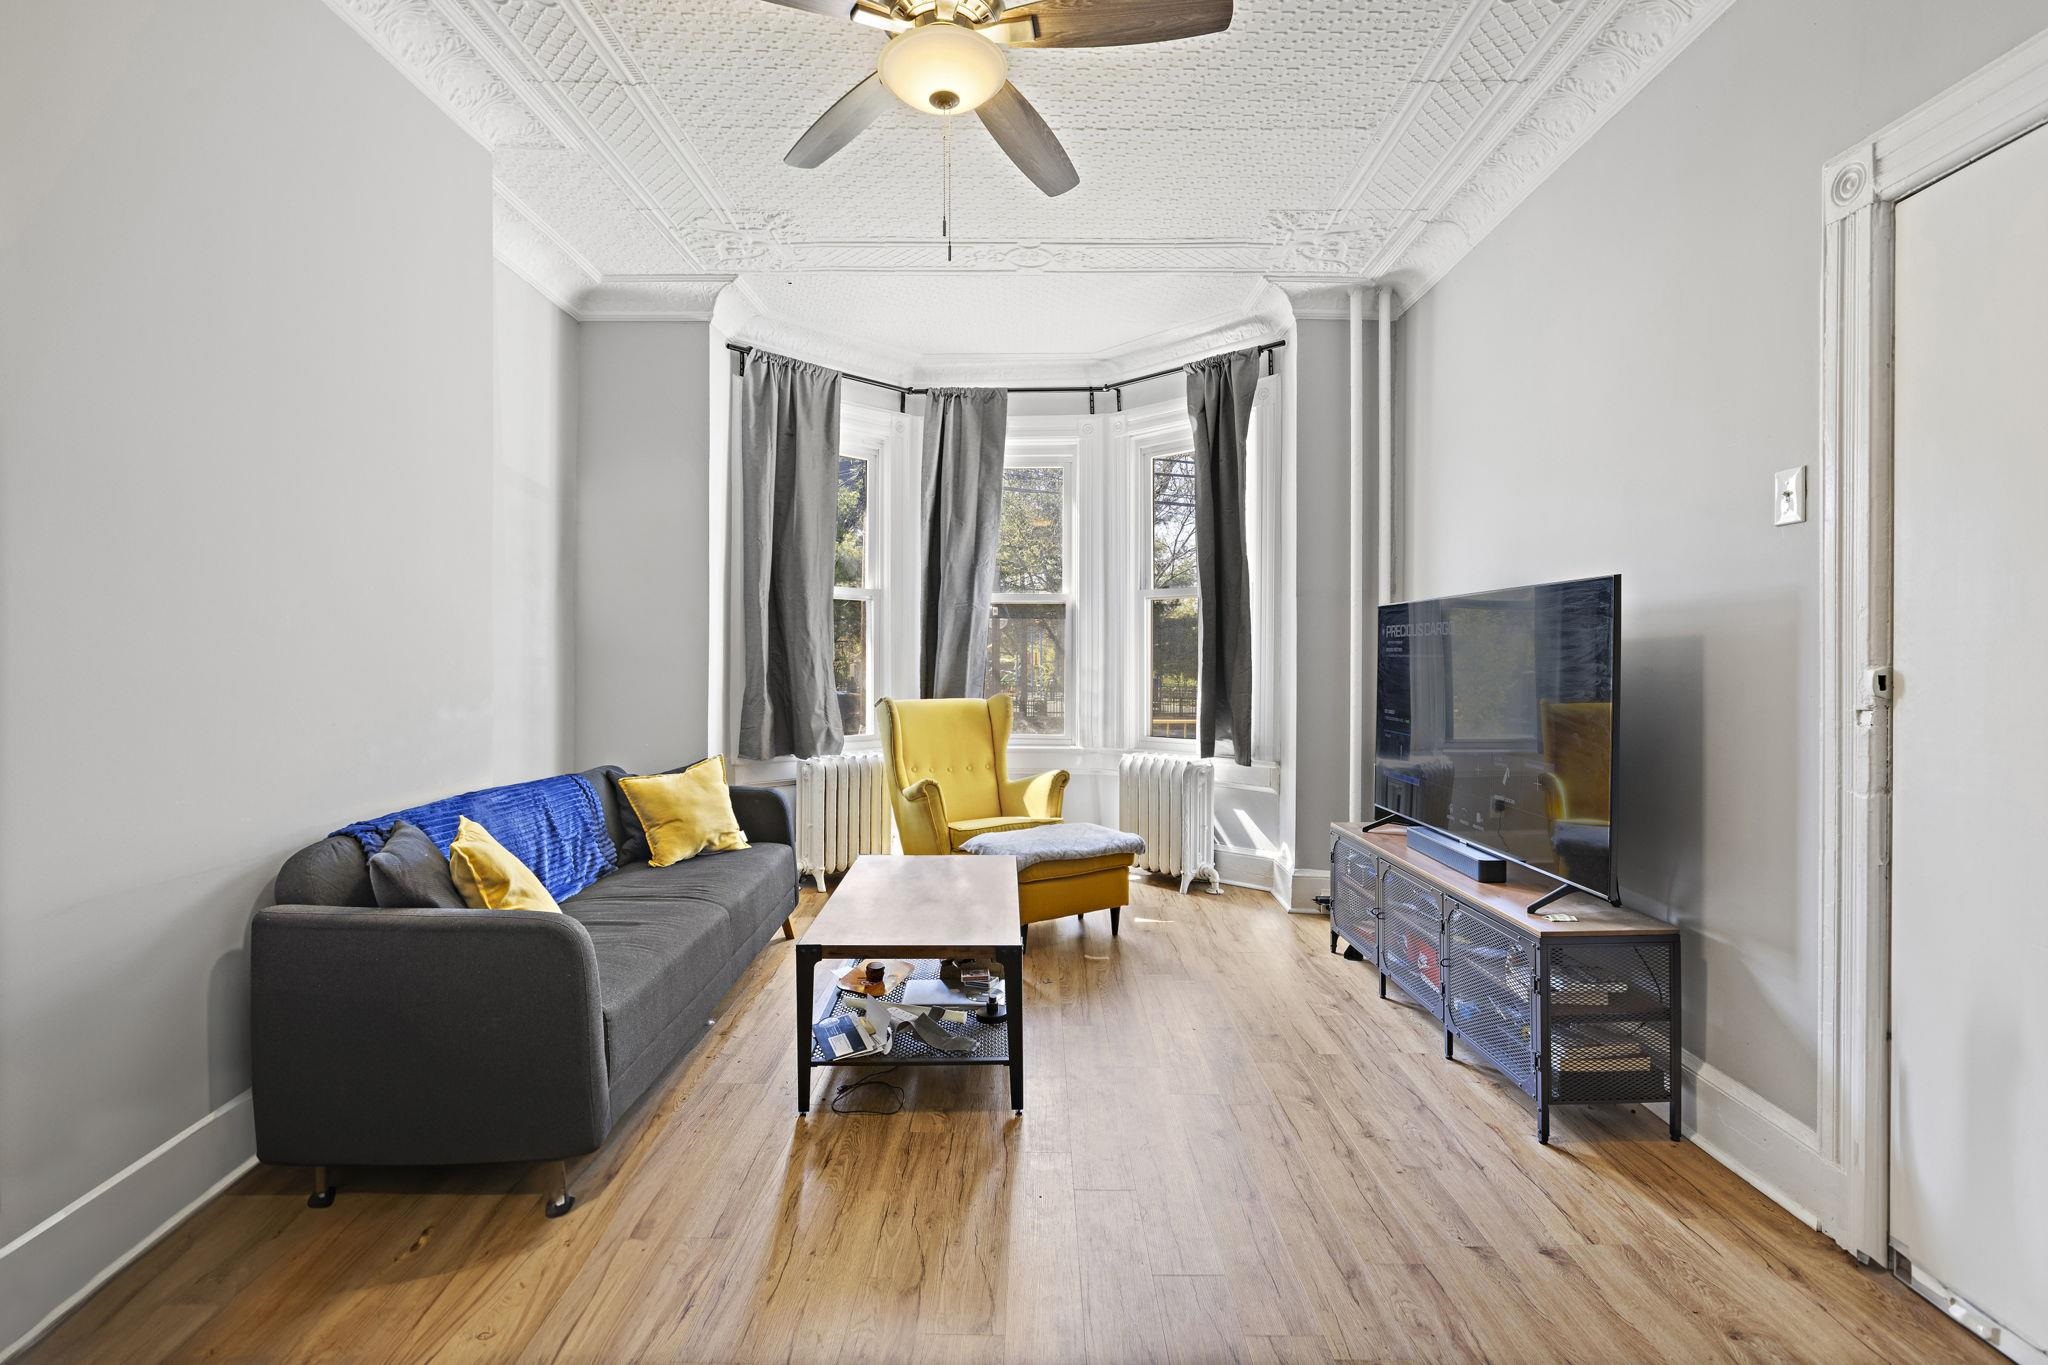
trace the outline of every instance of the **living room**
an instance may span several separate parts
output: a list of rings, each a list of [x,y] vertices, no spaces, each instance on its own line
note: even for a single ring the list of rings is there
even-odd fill
[[[90,7],[17,3],[0,61],[0,754],[0,1359],[1346,1360],[2048,1359],[2048,1189],[2026,1139],[2047,1121],[2038,914],[1966,878],[1968,852],[2026,847],[2042,745],[1999,725],[2039,666],[2041,587],[2041,308],[2048,294],[2048,12],[2028,0],[1450,0],[1309,6],[1262,0],[120,0]]]

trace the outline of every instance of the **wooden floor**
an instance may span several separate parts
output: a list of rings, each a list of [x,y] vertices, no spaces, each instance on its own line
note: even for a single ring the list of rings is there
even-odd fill
[[[1328,953],[1325,925],[1239,891],[1219,898],[1143,885],[1113,941],[1104,914],[1037,927],[1028,957],[1027,1115],[1013,1119],[1000,1068],[907,1072],[904,1112],[884,1117],[823,1112],[841,1070],[819,1073],[820,1109],[805,1121],[793,1115],[791,945],[773,943],[731,995],[715,1033],[574,1179],[580,1205],[563,1220],[543,1219],[538,1174],[524,1169],[342,1173],[339,1201],[323,1212],[305,1208],[306,1172],[259,1168],[113,1280],[29,1355],[29,1360],[436,1360],[981,1362],[988,1361],[1917,1361],[1997,1358],[1885,1275],[1860,1268],[1642,1110],[1561,1110],[1551,1148],[1535,1144],[1529,1103],[1478,1063],[1442,1061],[1441,1036],[1412,1006],[1376,999],[1372,972]]]

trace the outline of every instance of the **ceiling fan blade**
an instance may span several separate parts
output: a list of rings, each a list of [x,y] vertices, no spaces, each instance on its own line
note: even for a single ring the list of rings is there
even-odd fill
[[[1054,133],[1027,99],[1012,84],[1006,83],[1001,90],[975,111],[992,137],[1024,174],[1048,196],[1059,196],[1079,184],[1079,175]]]
[[[835,154],[874,122],[895,103],[895,98],[883,85],[878,74],[870,74],[825,111],[785,154],[784,160],[789,165],[802,168],[815,168]]]
[[[1227,30],[1233,19],[1233,0],[1028,0],[1005,6],[1001,17],[1006,25],[1029,19],[1036,27],[1035,35],[1010,37],[1008,46],[1041,48],[1117,46],[1171,41]]]
[[[790,8],[832,17],[847,18],[855,7],[853,0],[768,0],[768,2]]]

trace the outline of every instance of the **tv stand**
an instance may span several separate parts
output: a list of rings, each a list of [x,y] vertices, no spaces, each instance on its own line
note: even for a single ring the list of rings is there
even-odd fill
[[[1679,943],[1675,927],[1569,887],[1552,888],[1521,869],[1506,883],[1478,882],[1411,851],[1400,832],[1357,824],[1334,824],[1331,857],[1331,949],[1376,965],[1382,999],[1390,981],[1442,1027],[1446,1059],[1460,1040],[1536,1102],[1538,1141],[1548,1143],[1552,1105],[1592,1103],[1668,1103],[1670,1138],[1681,1138]],[[1539,906],[1559,902],[1574,920],[1554,923],[1533,913]]]

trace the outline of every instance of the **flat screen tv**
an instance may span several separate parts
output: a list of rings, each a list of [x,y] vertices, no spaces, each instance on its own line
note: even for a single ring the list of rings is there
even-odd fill
[[[1618,575],[1385,605],[1378,610],[1375,811],[1402,817],[1618,903],[1612,805],[1617,729],[1620,581]]]

